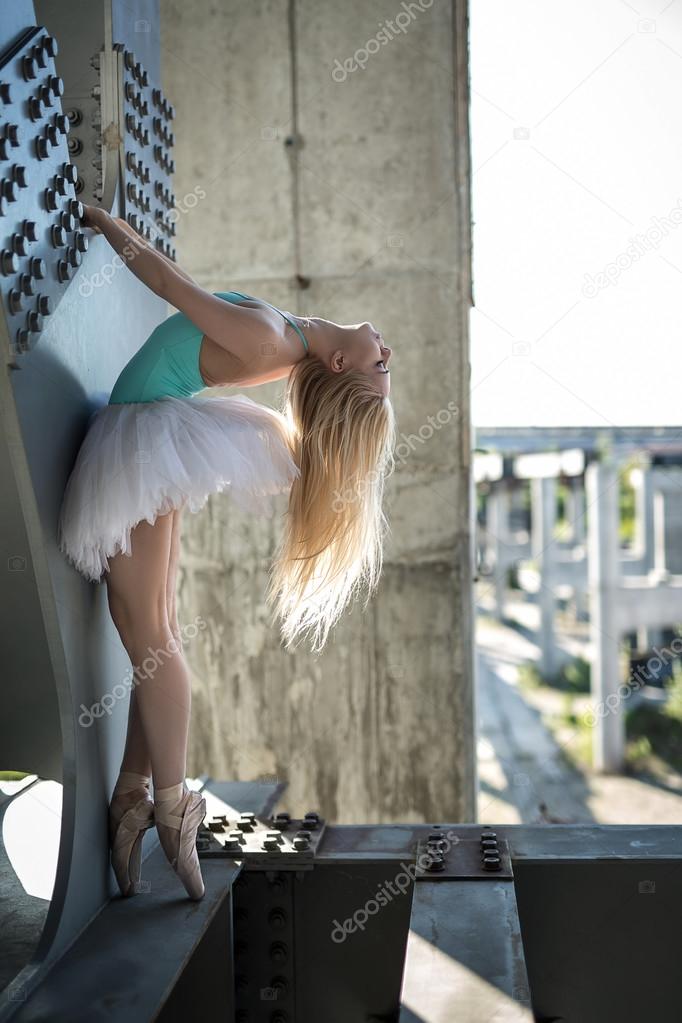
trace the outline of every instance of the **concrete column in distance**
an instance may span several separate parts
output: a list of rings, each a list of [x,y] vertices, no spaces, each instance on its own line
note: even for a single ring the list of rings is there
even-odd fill
[[[538,600],[540,615],[540,642],[541,656],[540,669],[543,676],[549,677],[555,673],[557,666],[556,646],[554,626],[555,605],[554,588],[555,583],[556,545],[554,535],[556,522],[557,482],[555,477],[532,478],[531,485],[531,553],[538,566],[540,585]]]
[[[595,719],[593,738],[593,757],[595,770],[606,773],[619,772],[623,767],[625,738],[624,725],[624,709],[618,696],[620,680],[619,660],[620,656],[620,637],[617,630],[617,607],[619,576],[618,560],[619,496],[617,467],[613,461],[591,463],[586,470],[586,487],[588,511],[588,572],[590,599],[590,635],[593,654],[591,689]]]

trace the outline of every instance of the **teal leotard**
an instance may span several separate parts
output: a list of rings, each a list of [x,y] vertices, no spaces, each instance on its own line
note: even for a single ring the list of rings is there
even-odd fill
[[[208,387],[199,373],[199,354],[203,333],[182,312],[170,316],[157,326],[146,341],[125,366],[114,384],[108,404],[147,402],[168,396],[179,397],[188,397]],[[245,300],[261,301],[244,294],[231,291],[211,294],[238,305]],[[308,343],[299,326],[283,313],[277,310],[298,333],[307,352]]]

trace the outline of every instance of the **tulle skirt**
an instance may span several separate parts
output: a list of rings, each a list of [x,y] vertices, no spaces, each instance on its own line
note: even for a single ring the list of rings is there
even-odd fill
[[[300,472],[287,445],[285,420],[282,414],[243,395],[219,397],[164,397],[150,402],[103,405],[92,414],[64,494],[58,524],[58,546],[78,571],[91,581],[98,581],[109,567],[108,558],[119,552],[131,555],[131,530],[144,519],[152,525],[157,517],[184,506],[195,513],[204,507],[210,494],[227,490],[243,511],[270,516],[275,512],[275,496],[288,491]]]

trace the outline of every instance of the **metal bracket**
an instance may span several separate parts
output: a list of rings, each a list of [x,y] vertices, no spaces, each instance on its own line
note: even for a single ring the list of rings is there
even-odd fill
[[[243,861],[244,869],[263,869],[292,870],[311,869],[317,851],[325,831],[326,823],[316,812],[310,811],[301,819],[292,819],[288,813],[280,812],[268,818],[258,818],[254,812],[244,812],[237,818],[230,818],[226,815],[213,816],[199,831],[197,837],[197,850],[200,858],[227,858]]]
[[[434,830],[428,836],[426,840],[417,842],[415,857],[419,870],[415,880],[478,880],[513,879],[512,865],[507,840],[498,837],[493,830],[483,830],[478,840],[469,837],[461,838],[451,831],[447,833]]]

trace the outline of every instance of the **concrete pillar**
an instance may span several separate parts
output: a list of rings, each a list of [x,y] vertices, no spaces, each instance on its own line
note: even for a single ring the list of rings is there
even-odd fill
[[[636,548],[641,558],[641,566],[637,571],[647,575],[653,566],[654,536],[653,497],[653,483],[654,479],[653,470],[646,468],[633,474],[633,482],[635,486],[635,507],[636,523],[635,528]]]
[[[682,574],[682,473],[679,468],[672,466],[656,469],[655,522],[655,549],[657,557],[654,569],[659,576]]]
[[[660,579],[665,578],[667,574],[665,532],[665,494],[659,490],[653,494],[653,525],[654,535],[653,558],[653,574]]]
[[[619,579],[618,556],[619,549],[618,536],[619,514],[617,468],[613,462],[595,463],[588,465],[586,473],[586,489],[588,509],[588,572],[590,592],[590,636],[593,653],[592,674],[592,695],[594,712],[593,755],[595,770],[603,772],[617,772],[622,769],[624,752],[624,709],[618,697],[620,678],[620,637],[618,631],[616,602]]]
[[[210,627],[187,647],[194,678],[190,768],[220,777],[246,779],[266,774],[288,783],[287,810],[317,809],[331,821],[474,820],[476,787],[471,562],[468,315],[471,304],[466,3],[461,0],[412,11],[406,31],[373,50],[363,68],[352,60],[359,44],[377,35],[377,10],[362,0],[301,0],[297,2],[162,0],[163,87],[176,105],[175,188],[178,201],[201,186],[206,197],[179,218],[178,261],[208,290],[236,289],[263,298],[284,310],[350,324],[368,319],[380,327],[394,350],[392,395],[400,432],[413,440],[387,487],[388,537],[380,589],[364,610],[360,604],[345,614],[319,658],[304,647],[285,654],[276,629],[268,629],[262,594],[280,525],[238,514],[227,494],[212,496],[205,514],[184,517],[179,605],[181,623],[203,613]],[[249,391],[254,400],[278,404],[283,383]]]
[[[579,477],[570,478],[567,490],[566,518],[570,524],[573,545],[579,545],[585,542],[586,529],[584,487],[583,480]]]
[[[493,579],[495,598],[495,612],[499,620],[503,618],[509,560],[509,546],[510,540],[509,523],[510,493],[506,484],[502,481],[492,484],[488,498],[486,536],[488,558],[492,553]]]
[[[535,478],[531,483],[532,521],[531,551],[538,566],[540,581],[538,599],[540,614],[540,625],[541,673],[547,677],[553,675],[557,667],[556,644],[554,628],[555,600],[554,596],[556,551],[554,532],[556,521],[557,483],[555,477]]]

